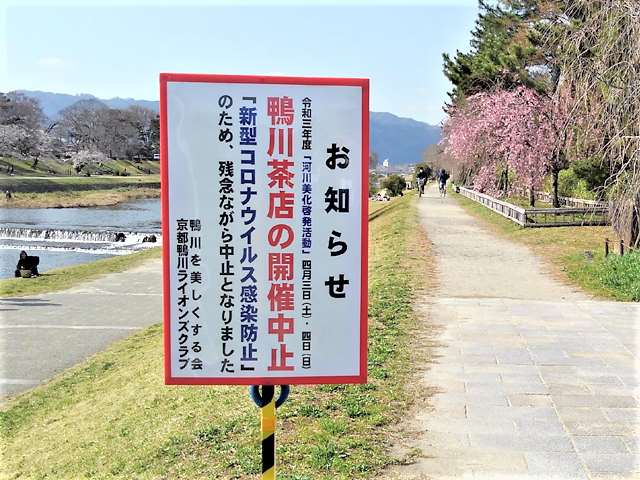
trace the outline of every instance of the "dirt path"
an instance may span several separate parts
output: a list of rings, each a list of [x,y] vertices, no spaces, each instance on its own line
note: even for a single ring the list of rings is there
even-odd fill
[[[424,313],[437,328],[442,328],[433,366],[422,375],[423,387],[437,390],[428,409],[408,420],[411,440],[404,446],[421,448],[422,455],[415,464],[394,469],[387,478],[401,479],[603,479],[640,478],[640,466],[636,460],[639,446],[638,425],[640,385],[635,366],[638,352],[637,341],[640,307],[636,304],[595,301],[567,286],[560,284],[544,271],[539,259],[525,247],[494,236],[463,210],[452,198],[440,199],[433,186],[419,202],[423,226],[434,245],[440,284]]]

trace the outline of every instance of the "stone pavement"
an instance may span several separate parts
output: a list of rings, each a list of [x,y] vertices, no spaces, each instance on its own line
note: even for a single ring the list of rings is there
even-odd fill
[[[419,204],[424,228],[433,244],[439,273],[439,289],[424,307],[431,323],[442,329],[435,352],[435,363],[422,375],[423,386],[437,391],[427,409],[408,421],[413,439],[405,447],[420,447],[422,455],[415,464],[393,469],[387,478],[400,479],[640,479],[638,418],[640,398],[637,337],[640,319],[640,307],[636,304],[596,301],[558,282],[542,268],[540,261],[527,249],[488,232],[450,198],[440,199],[433,186]]]
[[[107,275],[84,285],[60,292],[26,297],[0,299],[0,396],[4,397],[29,389],[108,346],[112,342],[146,326],[161,321],[161,260],[154,260],[125,272]]]

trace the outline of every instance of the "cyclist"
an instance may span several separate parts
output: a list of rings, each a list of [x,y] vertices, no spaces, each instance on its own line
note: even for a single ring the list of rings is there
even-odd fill
[[[418,184],[418,191],[420,197],[424,194],[424,187],[426,183],[428,177],[428,173],[423,167],[419,167],[416,176]]]
[[[444,170],[446,169],[441,169],[441,170],[438,176],[439,190],[442,197],[446,197],[446,184],[449,177],[449,174]]]

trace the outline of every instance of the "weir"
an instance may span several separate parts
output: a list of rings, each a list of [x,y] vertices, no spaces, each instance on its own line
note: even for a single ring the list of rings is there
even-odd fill
[[[81,242],[79,243],[97,242],[114,243],[117,239],[117,235],[122,232],[125,236],[124,244],[141,243],[145,237],[155,235],[157,244],[161,244],[161,234],[154,232],[98,231],[67,230],[61,229],[43,229],[0,227],[0,239],[39,241],[62,242]]]

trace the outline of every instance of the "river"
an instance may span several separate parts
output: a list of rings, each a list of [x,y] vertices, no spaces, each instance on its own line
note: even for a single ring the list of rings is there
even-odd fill
[[[117,255],[125,255],[152,246],[157,246],[161,243],[160,230],[160,203],[158,199],[145,199],[122,204],[117,206],[82,208],[50,209],[0,209],[0,278],[12,277],[20,250],[26,250],[29,255],[36,255],[40,257],[39,271],[44,272],[53,268],[88,262]],[[143,242],[144,237],[156,236],[157,242],[153,243]],[[124,241],[116,241],[116,233],[124,233],[125,237]]]

